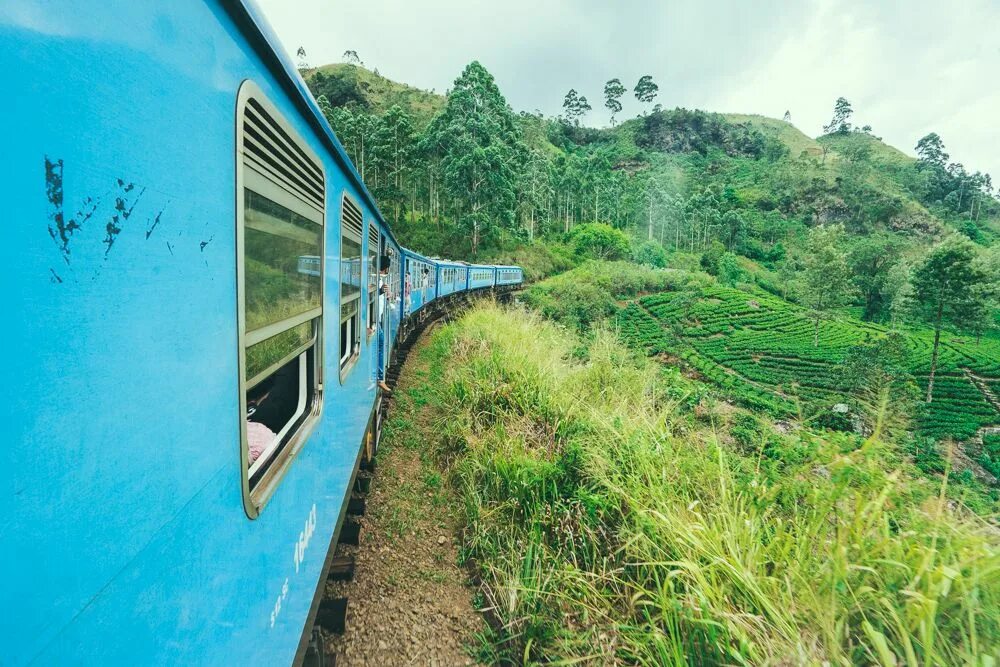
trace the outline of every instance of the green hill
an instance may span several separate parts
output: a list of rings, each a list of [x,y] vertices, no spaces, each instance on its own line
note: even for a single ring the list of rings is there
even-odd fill
[[[399,105],[413,116],[420,128],[424,127],[429,121],[445,104],[444,96],[390,80],[361,66],[345,63],[337,63],[302,70],[301,73],[315,96],[325,95],[333,107],[349,106],[378,115],[383,114],[395,105]]]
[[[746,114],[727,113],[723,115],[730,123],[748,123],[764,134],[775,139],[788,147],[791,156],[798,156],[804,153],[811,157],[821,157],[823,151],[819,143],[799,130],[790,122],[754,114],[750,115]]]

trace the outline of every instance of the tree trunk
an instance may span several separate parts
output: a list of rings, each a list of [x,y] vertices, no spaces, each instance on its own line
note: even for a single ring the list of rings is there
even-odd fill
[[[926,403],[931,403],[933,395],[933,387],[939,351],[939,344],[941,328],[941,322],[943,310],[943,301],[940,301],[937,312],[935,323],[935,335],[932,356],[932,360],[927,390]]]
[[[653,235],[652,202],[652,197],[649,201],[648,218],[648,240],[651,241],[653,240]]]

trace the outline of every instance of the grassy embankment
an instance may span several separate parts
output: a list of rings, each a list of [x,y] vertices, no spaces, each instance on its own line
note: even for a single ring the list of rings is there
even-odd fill
[[[865,440],[846,434],[778,433],[763,421],[697,394],[699,385],[625,348],[615,335],[599,329],[583,337],[525,311],[485,305],[435,333],[424,353],[432,371],[417,391],[435,417],[425,436],[437,460],[446,467],[465,504],[465,557],[481,579],[482,602],[498,623],[484,639],[480,658],[498,663],[569,662],[668,664],[862,663],[985,664],[1000,658],[1000,555],[996,530],[946,499],[947,474],[938,483],[910,474],[877,435]]]

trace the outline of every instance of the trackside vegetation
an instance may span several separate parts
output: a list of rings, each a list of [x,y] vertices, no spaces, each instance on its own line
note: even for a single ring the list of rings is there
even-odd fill
[[[935,480],[920,474],[885,441],[878,423],[870,435],[775,428],[769,421],[705,394],[701,384],[630,349],[613,333],[596,324],[583,335],[526,310],[487,304],[436,331],[422,353],[431,371],[417,390],[431,415],[423,435],[434,458],[447,470],[465,505],[464,559],[480,581],[479,603],[494,623],[479,645],[477,658],[496,664],[771,664],[988,665],[1000,659],[1000,537],[995,527],[948,499],[949,467]]]

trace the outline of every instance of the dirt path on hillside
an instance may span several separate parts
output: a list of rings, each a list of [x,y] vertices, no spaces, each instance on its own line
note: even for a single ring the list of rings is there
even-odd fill
[[[378,453],[376,471],[369,491],[359,547],[339,547],[355,556],[355,573],[352,582],[328,583],[328,594],[349,599],[345,634],[333,638],[328,647],[329,654],[335,654],[337,667],[425,665],[446,666],[477,664],[470,656],[476,633],[486,626],[472,604],[473,589],[469,584],[467,572],[457,565],[461,507],[435,465],[421,453],[426,447],[413,426],[388,430]],[[428,414],[422,407],[421,385],[428,369],[420,354],[427,341],[425,333],[412,349],[394,392],[394,404],[389,413],[390,423],[421,424]]]

